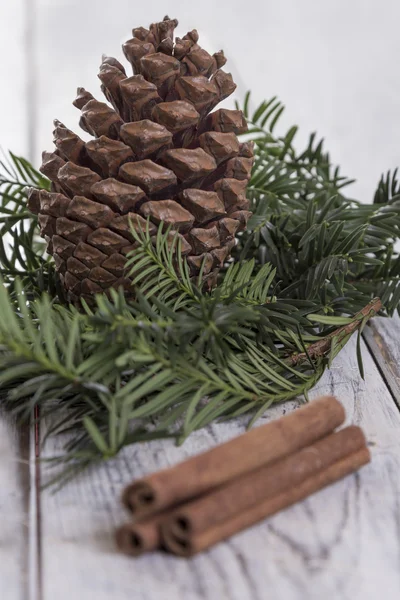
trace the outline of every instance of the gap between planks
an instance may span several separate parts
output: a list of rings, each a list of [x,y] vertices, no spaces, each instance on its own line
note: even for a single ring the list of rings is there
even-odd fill
[[[400,317],[396,315],[390,318],[380,317],[375,317],[364,329],[363,336],[370,353],[374,360],[381,375],[392,395],[394,401],[400,411]]]
[[[41,489],[40,436],[40,410],[37,405],[32,416],[32,421],[30,429],[30,459],[29,463],[30,467],[30,495],[29,510],[30,520],[29,553],[29,562],[30,570],[29,574],[30,588],[30,595],[29,600],[43,600],[43,595],[42,574],[43,570],[42,557],[42,544]]]

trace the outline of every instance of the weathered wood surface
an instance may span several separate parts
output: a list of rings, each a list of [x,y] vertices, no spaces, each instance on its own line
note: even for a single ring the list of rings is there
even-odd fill
[[[157,598],[195,600],[205,599],[254,600],[270,597],[278,600],[336,598],[347,600],[376,600],[384,590],[385,600],[396,600],[400,594],[400,414],[367,348],[363,345],[366,376],[363,382],[359,376],[353,339],[312,393],[313,397],[327,392],[336,394],[346,405],[348,421],[362,425],[372,446],[373,462],[358,473],[303,502],[234,537],[211,550],[188,561],[156,553],[133,560],[117,553],[113,541],[114,527],[127,518],[118,500],[123,486],[132,479],[146,473],[177,462],[242,432],[244,422],[217,424],[196,433],[180,449],[168,442],[153,442],[126,449],[119,458],[81,477],[56,494],[44,493],[41,497],[43,570],[43,600],[78,598],[82,600],[136,599],[151,600]],[[260,422],[273,418],[294,407],[293,403],[271,409]],[[52,455],[60,450],[54,441],[46,445],[46,455]]]
[[[381,372],[399,407],[400,407],[400,317],[397,315],[392,318],[375,318],[365,329],[364,335],[369,348],[375,358]]]
[[[29,431],[25,428],[17,428],[13,422],[0,412],[0,598],[7,600],[36,600],[34,596],[29,596],[31,585],[36,579],[34,571],[36,567],[35,549],[33,545],[35,541],[31,534],[35,529],[35,524],[31,518],[31,506],[33,499],[30,486],[31,476]]]

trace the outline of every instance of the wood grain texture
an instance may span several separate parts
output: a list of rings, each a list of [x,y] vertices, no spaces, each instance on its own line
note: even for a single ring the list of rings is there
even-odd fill
[[[188,561],[156,553],[133,559],[118,554],[114,546],[114,528],[127,518],[118,500],[123,486],[134,478],[172,464],[241,433],[244,429],[244,421],[216,424],[193,434],[183,446],[178,448],[168,441],[156,441],[128,448],[116,459],[86,474],[56,494],[44,493],[42,497],[42,525],[44,600],[90,599],[151,600],[157,598],[195,600],[205,599],[264,600],[267,596],[279,600],[338,598],[345,600],[376,600],[385,589],[385,600],[396,600],[400,595],[400,414],[370,354],[363,343],[366,378],[362,382],[358,372],[353,339],[313,391],[312,396],[328,393],[336,394],[346,406],[349,421],[363,426],[371,445],[374,461],[360,472],[283,512]],[[275,418],[296,406],[293,402],[269,410],[259,423]],[[58,453],[56,441],[46,445],[46,456]]]
[[[1,598],[8,600],[24,600],[28,597],[29,583],[29,491],[30,487],[29,458],[29,435],[26,430],[18,431],[14,423],[0,412],[0,593]]]
[[[364,337],[368,346],[374,357],[384,378],[398,405],[400,408],[400,319],[397,314],[392,318],[376,318],[364,329]]]

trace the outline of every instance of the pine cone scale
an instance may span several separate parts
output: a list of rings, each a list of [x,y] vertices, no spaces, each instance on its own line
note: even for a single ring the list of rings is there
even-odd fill
[[[151,195],[162,192],[164,193],[172,187],[176,186],[177,180],[174,172],[170,169],[166,168],[161,165],[154,162],[148,159],[132,163],[128,163],[122,166],[119,171],[119,177],[128,183],[131,183],[141,188],[146,194]]]

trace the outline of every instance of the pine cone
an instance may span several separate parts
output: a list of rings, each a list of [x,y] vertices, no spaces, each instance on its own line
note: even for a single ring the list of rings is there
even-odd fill
[[[236,88],[231,76],[220,68],[227,62],[222,51],[211,55],[199,46],[197,30],[193,30],[181,39],[172,37],[178,22],[165,17],[162,22],[133,30],[133,37],[123,45],[124,54],[133,67],[134,76],[128,77],[123,66],[115,58],[103,57],[99,75],[102,90],[110,105],[97,100],[81,87],[73,104],[81,110],[80,127],[95,138],[87,142],[55,120],[54,140],[56,152],[43,154],[41,170],[52,182],[51,192],[30,192],[29,208],[38,215],[41,233],[48,242],[48,252],[53,255],[59,275],[72,302],[121,285],[129,292],[130,282],[125,273],[126,255],[136,246],[129,227],[145,228],[149,217],[152,235],[161,221],[171,226],[182,239],[182,249],[193,275],[197,274],[204,260],[204,272],[213,282],[235,243],[235,233],[244,229],[250,215],[246,189],[253,162],[252,143],[239,143],[236,135],[248,130],[242,111],[222,109],[210,112]]]

